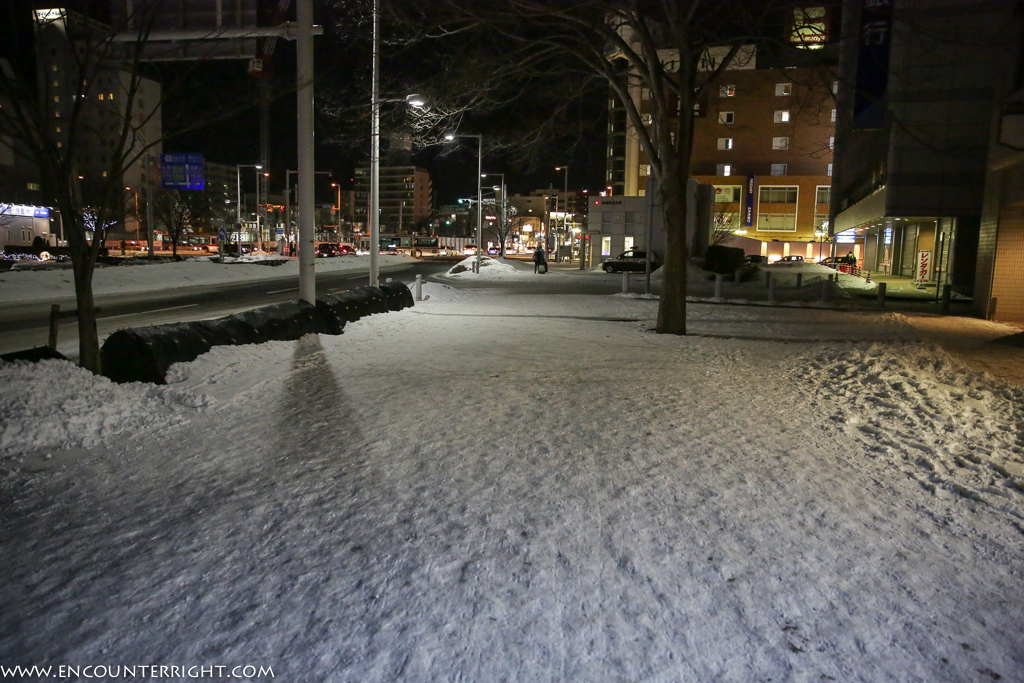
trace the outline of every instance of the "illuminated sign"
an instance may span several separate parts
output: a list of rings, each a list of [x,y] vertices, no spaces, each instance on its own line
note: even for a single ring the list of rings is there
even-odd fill
[[[161,154],[162,187],[166,189],[187,190],[205,190],[205,167],[203,154],[193,153],[178,153],[176,154]]]
[[[12,204],[0,204],[0,215],[17,216],[40,218],[49,218],[49,209],[45,207],[40,207]]]

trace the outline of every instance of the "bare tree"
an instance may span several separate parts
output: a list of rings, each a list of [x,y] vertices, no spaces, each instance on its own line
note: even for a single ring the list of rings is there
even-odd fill
[[[161,98],[156,93],[155,68],[146,63],[148,38],[165,0],[155,0],[139,4],[131,22],[133,40],[119,43],[110,27],[71,11],[60,9],[36,11],[33,16],[37,49],[36,60],[16,67],[0,61],[0,129],[17,142],[10,148],[38,168],[45,199],[58,209],[73,268],[79,337],[79,363],[97,374],[101,369],[92,280],[107,232],[122,222],[125,211],[124,173],[148,161],[166,135],[160,128]],[[238,112],[239,105],[233,102],[229,107],[215,108],[175,130],[177,134]],[[180,78],[178,87],[194,87],[186,78]],[[168,89],[162,90],[164,100],[170,95]]]
[[[522,92],[542,92],[546,79],[576,77],[583,84],[599,78],[622,105],[657,186],[666,232],[664,275],[656,330],[660,333],[685,334],[688,252],[685,235],[686,188],[691,162],[694,107],[716,87],[723,72],[747,54],[744,46],[779,34],[793,10],[793,3],[781,0],[568,0],[493,0],[484,4],[468,0],[423,0],[403,3],[399,11],[410,26],[441,26],[433,34],[444,43],[448,65],[473,64],[479,71],[481,54],[499,55],[503,67],[490,70],[517,84]],[[558,111],[542,113],[551,126],[559,120]],[[516,92],[515,86],[503,82],[504,92]],[[485,69],[496,63],[490,58]]]

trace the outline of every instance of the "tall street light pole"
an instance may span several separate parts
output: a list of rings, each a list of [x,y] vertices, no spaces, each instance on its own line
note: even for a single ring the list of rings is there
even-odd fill
[[[449,133],[444,137],[448,140],[453,140],[457,138],[476,138],[478,142],[477,196],[477,221],[475,270],[479,274],[482,258],[481,250],[482,236],[482,180],[483,176],[482,167],[482,134],[453,134]]]
[[[314,130],[313,125],[314,101],[313,9],[313,0],[298,0],[296,17],[298,26],[297,53],[298,172],[298,203],[300,211],[299,234],[299,299],[315,305],[315,230],[314,226],[315,210],[314,187]]]
[[[500,188],[501,198],[501,205],[498,212],[498,218],[500,227],[500,234],[506,234],[505,231],[506,226],[505,221],[505,173],[483,173],[481,177],[492,176],[500,176],[501,180]],[[504,257],[504,251],[499,256]],[[504,241],[499,242],[504,246]]]
[[[257,188],[258,193],[259,179],[259,172],[262,168],[262,164],[236,164],[237,199],[236,206],[236,229],[238,248],[238,256],[241,257],[241,230],[243,221],[242,204],[241,179],[240,172],[241,168],[256,168]],[[257,205],[258,203],[258,194],[257,196]],[[221,253],[224,253],[221,247]]]
[[[569,202],[568,191],[568,182],[569,164],[555,168],[556,171],[564,171],[564,181],[565,185],[564,189],[565,201],[565,207],[563,207],[563,232],[568,234],[567,219]],[[570,249],[569,260],[571,263],[571,240],[570,243]]]

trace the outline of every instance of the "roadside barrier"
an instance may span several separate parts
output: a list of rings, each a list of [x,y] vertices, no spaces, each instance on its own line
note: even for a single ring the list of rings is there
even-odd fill
[[[401,310],[414,305],[412,293],[404,283],[390,281],[378,287],[367,287],[319,297],[314,305],[304,301],[286,302],[258,308],[218,319],[187,322],[121,330],[109,336],[101,348],[101,362],[104,375],[116,382],[146,382],[164,384],[168,368],[174,363],[191,361],[216,346],[295,340],[309,333],[338,335],[342,333],[346,324],[372,314]]]

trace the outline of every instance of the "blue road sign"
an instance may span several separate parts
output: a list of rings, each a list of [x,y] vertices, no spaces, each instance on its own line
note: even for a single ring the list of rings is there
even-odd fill
[[[225,228],[221,227],[218,231],[218,240],[221,245],[227,242],[227,232]]]
[[[205,190],[205,167],[203,155],[198,153],[161,154],[162,187],[166,189],[187,190]]]

